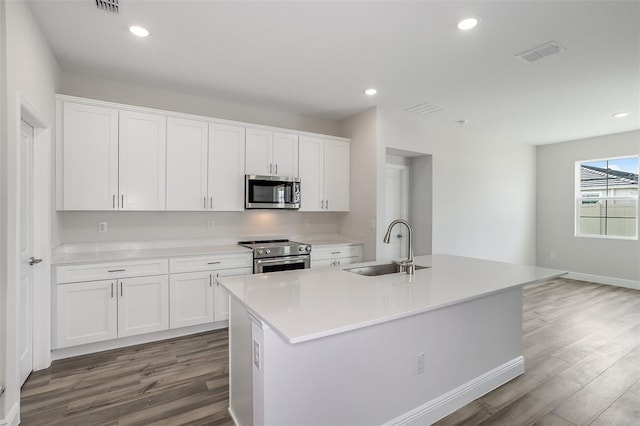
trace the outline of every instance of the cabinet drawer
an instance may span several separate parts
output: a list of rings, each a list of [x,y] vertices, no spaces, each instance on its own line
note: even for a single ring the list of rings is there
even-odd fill
[[[57,283],[67,283],[85,281],[90,281],[141,276],[159,275],[168,273],[168,259],[153,259],[137,261],[118,262],[95,264],[86,264],[59,266],[56,273]]]
[[[342,258],[359,257],[362,255],[362,248],[359,244],[358,246],[348,246],[326,247],[317,248],[312,246],[311,257],[312,262],[321,260],[330,259]]]
[[[225,255],[205,256],[177,258],[170,259],[170,269],[171,273],[191,272],[202,271],[208,271],[220,269],[224,269],[248,267],[252,267],[253,263],[252,253],[238,253]]]

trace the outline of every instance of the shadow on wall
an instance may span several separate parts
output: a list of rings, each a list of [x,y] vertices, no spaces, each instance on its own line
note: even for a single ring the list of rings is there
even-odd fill
[[[385,209],[385,226],[396,218],[402,218],[409,221],[413,229],[413,249],[415,255],[423,255],[432,254],[432,189],[433,185],[432,174],[432,155],[387,148],[386,154]],[[406,246],[402,243],[395,248],[390,244],[385,257],[389,258],[402,257],[406,256]],[[393,250],[400,250],[399,254]]]

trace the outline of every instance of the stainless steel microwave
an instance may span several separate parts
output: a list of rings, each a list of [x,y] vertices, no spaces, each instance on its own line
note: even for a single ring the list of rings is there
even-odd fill
[[[275,176],[246,175],[245,192],[245,209],[299,209],[301,197],[300,194],[300,179],[298,178]]]

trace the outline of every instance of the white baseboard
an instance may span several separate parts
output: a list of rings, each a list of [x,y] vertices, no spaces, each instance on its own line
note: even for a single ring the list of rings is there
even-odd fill
[[[13,404],[6,417],[0,419],[0,426],[16,426],[20,423],[19,414],[19,403],[17,402]]]
[[[512,360],[426,403],[385,423],[384,426],[399,425],[425,425],[433,423],[518,376],[525,372],[524,358],[520,356]]]
[[[602,276],[573,272],[569,272],[565,277],[568,278],[577,280],[590,282],[610,285],[640,290],[640,281],[625,279]]]
[[[228,411],[232,420],[236,426],[241,426],[241,425],[238,421],[231,407],[228,407]]]
[[[87,344],[52,350],[52,359],[57,360],[82,355],[136,345],[185,336],[198,333],[216,330],[228,327],[228,320],[217,322],[157,332],[122,338],[118,338],[101,342]]]

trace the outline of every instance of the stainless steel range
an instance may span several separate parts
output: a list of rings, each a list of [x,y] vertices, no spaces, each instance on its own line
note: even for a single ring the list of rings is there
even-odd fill
[[[311,246],[307,244],[290,241],[286,239],[280,239],[276,240],[248,241],[242,241],[237,244],[253,249],[254,266],[253,273],[261,273],[281,271],[301,269],[306,269],[310,267],[310,258]]]

